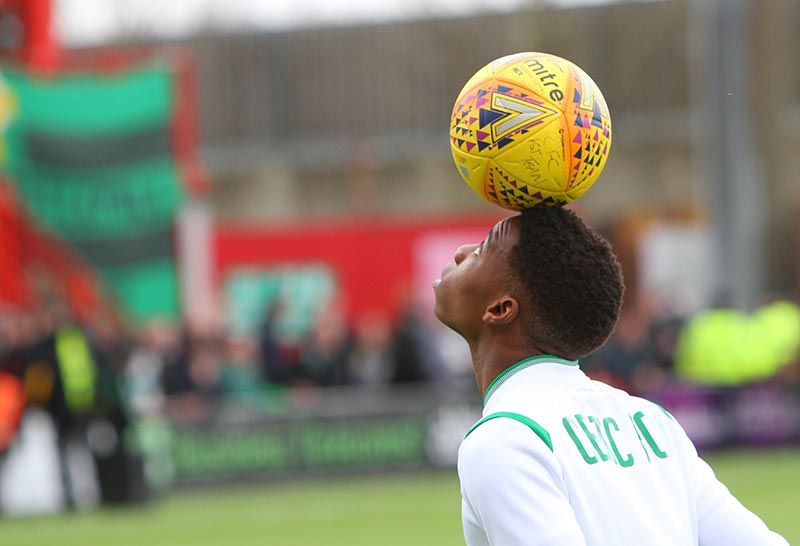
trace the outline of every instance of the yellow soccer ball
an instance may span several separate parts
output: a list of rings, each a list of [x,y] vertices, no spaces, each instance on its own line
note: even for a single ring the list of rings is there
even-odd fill
[[[584,71],[570,61],[546,53],[526,52],[502,57],[483,67],[467,82],[455,102],[450,125],[451,150],[459,173],[476,193],[489,201],[507,209],[520,210],[537,206],[562,206],[582,196],[599,176],[608,158],[612,137],[610,115],[600,89]]]

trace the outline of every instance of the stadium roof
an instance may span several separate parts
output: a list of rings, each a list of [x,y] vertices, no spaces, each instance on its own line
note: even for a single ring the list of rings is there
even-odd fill
[[[566,7],[615,3],[620,0],[266,0],[54,0],[56,8],[56,31],[62,43],[73,47],[98,45],[121,40],[126,41],[141,39],[177,39],[201,32],[234,32],[277,31],[313,27],[375,23],[430,18],[463,16],[483,13],[504,12],[533,7]]]

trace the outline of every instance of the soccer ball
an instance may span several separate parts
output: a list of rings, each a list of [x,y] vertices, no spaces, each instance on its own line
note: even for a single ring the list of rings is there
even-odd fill
[[[507,209],[520,210],[537,206],[562,206],[582,196],[599,176],[607,160],[612,138],[609,111],[600,90],[586,73],[570,61],[546,53],[526,52],[502,57],[483,67],[467,82],[455,102],[450,125],[451,150],[459,173],[475,192],[489,201]]]

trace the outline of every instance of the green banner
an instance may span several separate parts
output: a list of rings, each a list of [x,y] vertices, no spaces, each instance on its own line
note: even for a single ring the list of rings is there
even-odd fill
[[[267,426],[255,424],[214,428],[177,428],[172,439],[172,454],[177,483],[192,483],[260,477],[295,475],[305,473],[329,473],[339,471],[375,469],[390,469],[428,466],[426,451],[427,424],[425,415],[390,415],[379,418],[353,417],[349,419],[288,420]]]
[[[39,77],[16,70],[3,70],[4,76],[18,103],[18,115],[6,131],[7,157],[6,168],[28,207],[39,221],[67,241],[105,277],[135,317],[144,318],[156,315],[175,316],[179,310],[172,232],[173,221],[183,196],[176,160],[172,155],[171,134],[174,106],[174,79],[170,66],[159,63],[152,63],[129,71],[104,74],[91,72]]]

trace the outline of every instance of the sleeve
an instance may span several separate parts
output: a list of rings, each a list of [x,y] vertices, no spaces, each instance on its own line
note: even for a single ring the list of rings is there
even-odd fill
[[[502,418],[486,422],[472,432],[464,441],[459,452],[458,470],[462,489],[465,530],[468,534],[468,523],[481,528],[490,546],[585,546],[585,540],[567,496],[561,475],[561,469],[549,447],[526,426],[512,419]]]
[[[789,542],[776,533],[772,532],[760,518],[743,506],[717,478],[709,465],[698,456],[694,447],[688,439],[691,449],[689,461],[693,466],[692,471],[694,485],[698,527],[699,546],[789,546]]]

